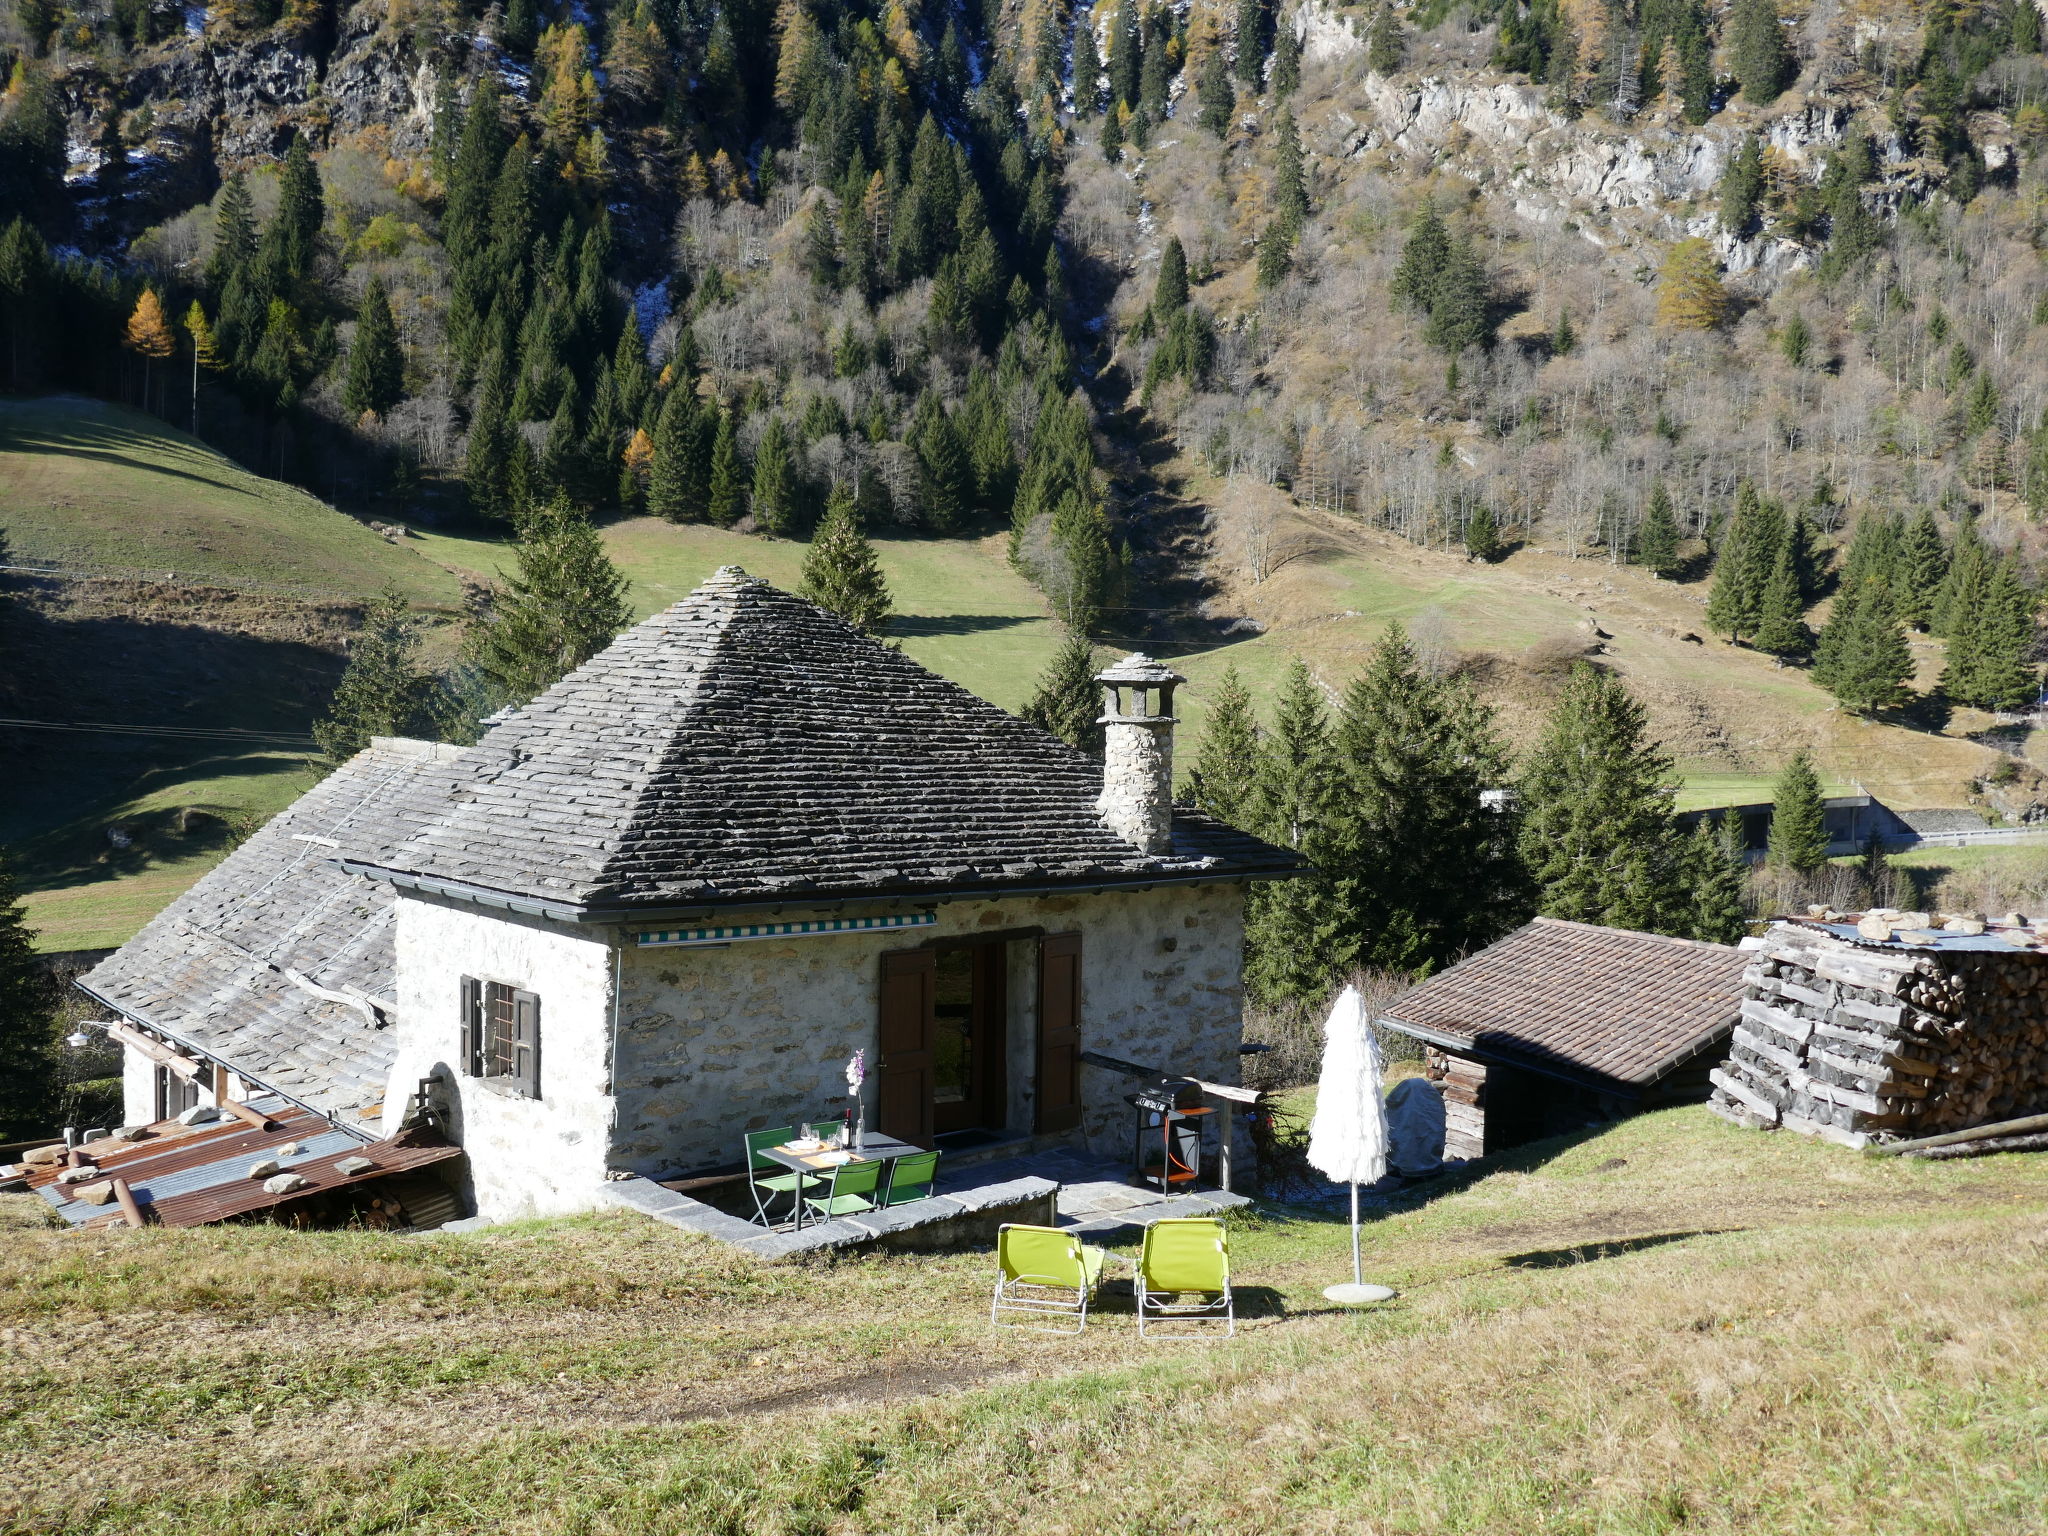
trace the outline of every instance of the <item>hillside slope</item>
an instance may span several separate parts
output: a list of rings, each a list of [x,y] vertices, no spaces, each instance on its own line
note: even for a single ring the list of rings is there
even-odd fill
[[[522,1223],[465,1236],[300,1233],[254,1226],[69,1236],[14,1227],[0,1247],[0,1375],[11,1401],[0,1522],[85,1536],[159,1528],[253,1536],[361,1530],[776,1533],[1426,1532],[1527,1536],[1676,1531],[2031,1534],[2047,1501],[2048,1162],[2019,1155],[1935,1164],[1872,1160],[1797,1138],[1740,1132],[1691,1107],[1520,1150],[1368,1212],[1364,1268],[1402,1293],[1389,1307],[1344,1314],[1319,1293],[1349,1270],[1348,1232],[1335,1203],[1233,1219],[1238,1338],[1176,1347],[1135,1338],[1125,1269],[1077,1339],[990,1328],[987,1254],[849,1258],[827,1269],[767,1268],[633,1216]]]

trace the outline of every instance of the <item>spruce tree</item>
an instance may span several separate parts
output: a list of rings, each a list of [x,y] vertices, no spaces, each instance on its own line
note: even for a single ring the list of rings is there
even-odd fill
[[[1758,622],[1752,643],[1756,649],[1778,657],[1803,656],[1813,645],[1813,636],[1804,620],[1804,604],[1799,587],[1791,542],[1788,538],[1780,546],[1777,559],[1760,597]]]
[[[1109,111],[1112,116],[1119,105],[1135,108],[1138,100],[1140,64],[1140,22],[1137,0],[1119,0],[1111,25],[1107,70],[1109,78]]]
[[[1389,0],[1380,0],[1369,23],[1367,31],[1367,58],[1369,69],[1382,76],[1390,74],[1399,68],[1404,60],[1406,44],[1404,31]]]
[[[1683,887],[1672,811],[1675,780],[1672,761],[1649,736],[1645,709],[1618,680],[1583,662],[1575,667],[1549,724],[1529,762],[1522,781],[1521,853],[1537,889],[1538,910],[1553,917],[1595,923],[1618,923],[1623,918],[1654,931],[1684,934],[1690,925],[1689,897]]]
[[[962,409],[963,431],[980,507],[997,516],[1008,515],[1017,472],[1017,463],[1008,420],[994,374],[985,361],[978,361],[971,373]]]
[[[1330,805],[1336,789],[1329,721],[1322,697],[1304,662],[1295,659],[1277,700],[1274,726],[1265,741],[1252,794],[1254,831],[1268,840],[1302,853],[1312,866],[1309,874],[1259,887],[1247,900],[1244,975],[1248,995],[1259,1004],[1322,996],[1333,977],[1348,972],[1355,960],[1355,947],[1347,946],[1345,928],[1337,921],[1332,883],[1320,868],[1326,849]]]
[[[1790,81],[1794,69],[1774,0],[1735,0],[1729,11],[1726,34],[1729,62],[1746,102],[1760,107],[1774,101]]]
[[[1935,599],[1947,570],[1947,548],[1931,510],[1923,505],[1901,536],[1895,567],[1895,584],[1900,616],[1909,626],[1925,631],[1928,627]]]
[[[1401,626],[1394,624],[1373,648],[1364,671],[1346,692],[1334,736],[1334,783],[1323,868],[1331,883],[1333,916],[1343,930],[1339,948],[1372,967],[1410,973],[1440,967],[1495,938],[1528,915],[1531,895],[1520,859],[1513,813],[1487,805],[1483,793],[1507,785],[1510,759],[1488,710],[1462,680],[1432,678],[1422,670]]]
[[[1431,201],[1413,225],[1390,285],[1392,297],[1406,302],[1426,316],[1435,309],[1441,276],[1451,261],[1452,245],[1449,230]]]
[[[1290,240],[1301,229],[1310,208],[1305,164],[1296,123],[1291,111],[1283,105],[1278,112],[1274,128],[1271,197],[1276,216],[1289,232]]]
[[[1268,49],[1270,17],[1269,0],[1238,0],[1234,33],[1236,74],[1255,94],[1262,88],[1265,60]]]
[[[420,644],[417,620],[401,590],[388,586],[366,606],[361,626],[350,640],[347,667],[325,714],[312,728],[322,752],[337,764],[366,748],[372,736],[409,736],[424,702],[425,681],[416,663]]]
[[[1253,819],[1253,791],[1260,761],[1261,732],[1250,693],[1243,684],[1233,662],[1229,662],[1219,683],[1190,774],[1190,795],[1197,809],[1229,825],[1247,830]]]
[[[2039,675],[2032,658],[2038,640],[2038,596],[2024,581],[2012,556],[1987,565],[1973,591],[1958,594],[1956,619],[1948,643],[1942,689],[1953,702],[1993,711],[2019,711],[2033,708],[2039,694]]]
[[[215,216],[213,245],[206,267],[206,282],[216,295],[223,293],[231,279],[244,270],[255,256],[258,242],[253,201],[243,171],[235,170],[224,181]]]
[[[1184,249],[1178,237],[1170,237],[1163,252],[1151,304],[1151,312],[1156,325],[1163,326],[1187,304],[1189,296],[1188,273]]]
[[[1195,85],[1198,104],[1197,124],[1218,139],[1227,138],[1235,109],[1235,89],[1232,83],[1228,58],[1220,42],[1207,52],[1197,73]]]
[[[1912,656],[1887,582],[1873,577],[1859,589],[1843,591],[1838,597],[1817,647],[1815,675],[1845,709],[1865,715],[1901,707],[1911,695],[1907,685],[1913,674]]]
[[[1825,864],[1829,842],[1819,781],[1807,753],[1801,750],[1788,761],[1778,775],[1773,788],[1773,810],[1768,842],[1768,857],[1773,866],[1807,876]]]
[[[1654,483],[1636,540],[1636,560],[1659,576],[1668,578],[1676,574],[1679,566],[1679,533],[1670,496],[1663,479]]]
[[[746,486],[743,467],[739,452],[734,410],[718,411],[707,489],[707,515],[710,522],[719,527],[730,527],[739,520],[745,509]]]
[[[757,445],[749,506],[757,529],[772,536],[791,537],[797,532],[799,487],[785,425],[780,414],[771,417]]]
[[[59,1110],[53,997],[49,979],[36,952],[8,850],[0,845],[0,1139],[25,1140],[54,1134]]]
[[[920,504],[925,523],[932,531],[944,535],[958,531],[968,520],[975,489],[973,468],[955,420],[947,416],[935,391],[927,389],[920,398],[912,423],[911,444],[917,461]]]
[[[386,291],[381,279],[374,276],[367,282],[358,310],[357,327],[352,340],[342,394],[343,405],[354,417],[367,413],[382,418],[404,397],[404,361]]]
[[[1072,55],[1072,90],[1073,110],[1077,116],[1087,118],[1095,116],[1101,109],[1101,64],[1098,54],[1091,10],[1084,5],[1077,8]]]
[[[1930,632],[1938,636],[1948,636],[1960,618],[1967,614],[1978,599],[1991,558],[1977,530],[1974,512],[1966,513],[1958,525],[1949,549],[1947,566],[1929,609],[1928,624]]]
[[[1275,100],[1284,101],[1298,89],[1300,84],[1301,38],[1296,29],[1298,17],[1295,12],[1277,17],[1270,84]]]
[[[1033,695],[1021,711],[1022,717],[1091,757],[1102,757],[1103,734],[1099,719],[1102,713],[1102,685],[1095,681],[1096,668],[1094,646],[1082,632],[1070,630],[1039,679]]]
[[[862,634],[879,635],[886,628],[892,606],[890,594],[874,548],[865,535],[851,492],[842,486],[835,486],[807,551],[796,595],[837,615]]]
[[[1737,839],[1738,819],[1730,815],[1719,825],[1702,816],[1683,849],[1684,881],[1690,896],[1690,913],[1684,936],[1705,942],[1733,945],[1745,935],[1748,927],[1744,902],[1748,884],[1748,863]]]
[[[693,511],[702,512],[701,504],[692,501],[687,459],[696,431],[694,401],[684,388],[672,387],[666,396],[653,438],[646,499],[649,513],[673,522],[687,521]]]
[[[1474,505],[1465,522],[1463,540],[1468,558],[1481,563],[1491,563],[1500,558],[1503,548],[1497,521],[1491,507],[1483,500]]]
[[[529,513],[515,549],[516,570],[501,589],[494,590],[489,620],[472,633],[471,648],[477,665],[504,703],[524,704],[607,647],[631,619],[627,578],[613,564],[588,518],[560,499]]]
[[[1731,156],[1719,182],[1719,221],[1723,230],[1730,234],[1740,236],[1749,232],[1761,204],[1765,189],[1761,139],[1753,133],[1744,136],[1735,153]]]
[[[305,134],[295,134],[280,176],[278,206],[265,233],[265,243],[274,245],[277,264],[284,276],[296,281],[310,277],[325,216],[324,198],[317,169],[313,166]]]
[[[1746,481],[1739,488],[1735,512],[1718,550],[1706,614],[1707,624],[1733,641],[1754,636],[1762,619],[1764,594],[1787,534],[1782,509],[1762,498],[1752,483]]]
[[[1424,329],[1424,339],[1453,359],[1470,346],[1490,346],[1493,332],[1491,292],[1480,259],[1469,240],[1461,236],[1452,240],[1449,258],[1436,283],[1435,300]]]

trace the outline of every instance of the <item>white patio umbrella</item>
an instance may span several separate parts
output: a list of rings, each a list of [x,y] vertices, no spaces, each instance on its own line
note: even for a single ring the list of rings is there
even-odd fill
[[[1377,1182],[1387,1171],[1388,1132],[1378,1048],[1368,1024],[1364,1000],[1354,985],[1344,988],[1325,1023],[1325,1043],[1316,1108],[1310,1129],[1308,1163],[1330,1179],[1350,1185],[1353,1264],[1353,1282],[1330,1286],[1322,1294],[1343,1305],[1361,1305],[1391,1298],[1394,1290],[1362,1281],[1357,1186]]]

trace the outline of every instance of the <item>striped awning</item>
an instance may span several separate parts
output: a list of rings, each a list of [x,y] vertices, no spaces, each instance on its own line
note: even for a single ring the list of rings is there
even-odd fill
[[[638,933],[634,935],[635,947],[670,947],[696,945],[720,945],[753,940],[796,938],[854,933],[898,931],[936,926],[938,919],[933,911],[888,916],[747,924]]]

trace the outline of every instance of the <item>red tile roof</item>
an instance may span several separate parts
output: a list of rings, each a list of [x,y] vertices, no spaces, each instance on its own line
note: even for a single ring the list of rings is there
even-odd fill
[[[1727,1035],[1739,1011],[1743,972],[1751,956],[1727,946],[1544,918],[1540,918],[1429,979],[1385,1008],[1379,1019],[1389,1027],[1485,1058],[1607,1083],[1643,1088]]]

